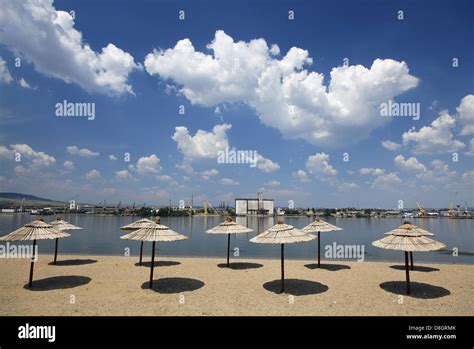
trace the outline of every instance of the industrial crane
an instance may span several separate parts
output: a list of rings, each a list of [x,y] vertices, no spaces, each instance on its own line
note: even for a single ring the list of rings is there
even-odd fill
[[[450,218],[454,218],[455,216],[453,206],[453,202],[451,202],[448,212],[448,214]]]
[[[426,212],[425,208],[422,207],[418,201],[417,203],[416,203],[419,210],[418,216],[421,217],[426,217]]]
[[[210,210],[213,214],[215,210],[214,207],[207,201],[209,200],[204,200],[203,202],[204,210],[204,214],[206,214],[206,216],[209,212]]]

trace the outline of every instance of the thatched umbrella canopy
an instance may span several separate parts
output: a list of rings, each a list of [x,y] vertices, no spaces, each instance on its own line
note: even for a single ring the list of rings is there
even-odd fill
[[[320,266],[320,234],[321,232],[325,233],[326,232],[339,231],[343,230],[343,229],[333,225],[329,223],[322,220],[319,217],[315,219],[316,220],[300,230],[306,233],[316,234],[317,232],[318,248],[318,269]]]
[[[0,237],[0,241],[20,241],[33,240],[33,250],[31,263],[30,268],[29,282],[28,287],[32,287],[34,265],[36,258],[36,246],[37,240],[54,239],[68,237],[71,235],[56,229],[50,224],[45,223],[42,219],[38,219],[29,223],[7,235],[2,237]]]
[[[297,229],[290,225],[284,224],[283,220],[278,220],[278,223],[260,234],[249,240],[254,243],[275,244],[281,244],[281,293],[285,292],[284,291],[284,245],[289,243],[293,243],[306,242],[312,240],[316,238],[316,236],[309,234]]]
[[[51,225],[57,229],[62,231],[75,230],[82,230],[82,228],[74,225],[66,221],[65,221],[58,217],[58,218],[50,223]]]
[[[227,268],[230,264],[229,262],[230,256],[230,238],[231,234],[239,234],[252,232],[253,230],[239,224],[233,221],[231,217],[226,217],[225,221],[214,227],[206,231],[206,233],[211,234],[227,234]]]
[[[57,219],[49,224],[53,225],[52,226],[58,230],[62,231],[75,230],[82,230],[82,228],[74,225],[68,222],[63,220],[59,217],[57,217]],[[53,264],[55,264],[56,266],[57,260],[58,242],[59,238],[55,238],[55,252]]]
[[[143,228],[139,229],[127,235],[127,239],[140,241],[147,242],[145,241],[152,242],[152,256],[150,276],[150,283],[149,288],[152,288],[153,280],[154,263],[155,253],[155,242],[171,242],[175,241],[186,240],[188,237],[178,233],[172,230],[168,227],[160,223],[160,219],[157,219],[153,224]]]
[[[405,221],[402,225],[395,229],[384,234],[387,235],[392,235],[395,233],[404,233],[404,232],[409,235],[412,234],[420,234],[423,236],[434,236],[434,234],[413,224],[409,221]],[[411,270],[414,270],[413,255],[413,251],[409,251]]]
[[[143,228],[147,227],[147,226],[155,224],[155,222],[151,220],[144,218],[143,218],[124,226],[119,229],[124,230],[134,231]],[[140,249],[139,266],[142,266],[143,246],[143,241],[141,241],[140,244]],[[121,236],[121,239],[127,239],[130,234],[126,234],[126,235]]]
[[[432,233],[413,224],[409,221],[405,221],[402,225],[397,228],[385,233],[385,235],[391,235],[398,232],[410,231],[414,233],[419,233],[423,235],[424,236],[432,236],[436,235]]]
[[[403,251],[405,252],[406,286],[407,294],[410,294],[409,262],[408,261],[410,252],[417,251],[422,252],[439,250],[446,247],[446,245],[440,242],[431,239],[427,237],[420,232],[414,231],[409,227],[404,228],[406,229],[399,229],[391,234],[379,240],[372,242],[373,246],[386,249]]]
[[[143,219],[140,219],[127,225],[121,227],[120,229],[123,230],[131,230],[131,231],[143,228],[155,223],[155,222],[151,220],[146,218],[141,218]]]

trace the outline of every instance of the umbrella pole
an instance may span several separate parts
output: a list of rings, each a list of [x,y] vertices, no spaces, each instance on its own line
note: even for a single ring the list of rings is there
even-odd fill
[[[30,268],[29,282],[28,287],[32,287],[33,277],[34,266],[35,260],[36,254],[35,256],[36,247],[36,243],[37,243],[36,239],[34,240],[33,241],[33,250],[31,263]]]
[[[413,257],[413,253],[414,252],[410,251],[410,258],[411,270],[414,270]]]
[[[228,235],[227,244],[227,267],[229,268],[230,265],[229,260],[230,256],[229,258],[230,252],[230,234],[226,234]]]
[[[318,239],[317,237],[318,241],[318,268],[320,268],[320,233],[318,230]]]
[[[281,244],[281,289],[280,293],[283,293],[284,291],[284,244]]]
[[[57,256],[58,244],[58,240],[60,239],[56,238],[55,241],[55,252],[53,264],[56,265],[57,263]]]
[[[150,283],[149,287],[150,289],[152,288],[153,280],[154,263],[155,255],[155,241],[153,241],[152,246],[152,255],[151,266],[150,279]]]
[[[143,246],[144,242],[142,241],[141,240],[140,251],[139,266],[142,266],[142,260],[143,250]]]
[[[409,270],[409,266],[408,257],[409,259],[408,253],[410,252],[405,251],[405,260],[406,278],[406,293],[409,294],[410,294],[410,285]]]

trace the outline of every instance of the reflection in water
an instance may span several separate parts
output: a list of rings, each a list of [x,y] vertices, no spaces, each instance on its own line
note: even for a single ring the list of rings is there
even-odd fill
[[[452,234],[455,234],[456,232],[456,219],[449,219],[450,222],[449,223],[450,230]]]
[[[92,255],[123,255],[128,247],[132,255],[138,255],[140,245],[133,241],[121,240],[120,236],[124,234],[119,228],[140,218],[138,217],[126,217],[83,215],[65,215],[61,217],[75,225],[83,227],[82,231],[72,231],[70,238],[61,239],[61,253]],[[161,222],[176,231],[190,237],[186,241],[157,244],[157,257],[162,256],[209,256],[221,258],[225,254],[226,236],[210,236],[204,231],[224,221],[224,217],[214,216],[202,216],[198,217],[162,217]],[[321,250],[324,258],[325,247],[335,243],[339,245],[364,245],[367,260],[378,260],[401,261],[403,256],[400,252],[379,249],[372,246],[370,242],[382,238],[383,234],[402,224],[403,218],[370,219],[360,218],[331,218],[325,219],[334,225],[342,227],[342,231],[323,233]],[[455,263],[473,263],[474,241],[473,220],[464,219],[454,220],[445,218],[435,219],[420,219],[412,218],[413,223],[436,234],[435,239],[447,244],[447,250],[451,251],[456,246],[459,250],[459,256],[455,257],[450,253],[432,252],[419,254],[416,260],[425,261]],[[231,235],[231,251],[238,251],[239,255],[232,258],[279,258],[279,249],[269,245],[250,243],[248,240],[274,225],[279,218],[283,218],[285,222],[299,228],[306,226],[312,220],[305,217],[263,217],[249,216],[235,218],[238,223],[254,230],[249,234]],[[290,244],[285,251],[288,258],[312,260],[316,260],[316,241],[302,244]],[[28,215],[0,215],[0,235],[5,235],[36,218]],[[54,241],[44,241],[40,250],[45,253],[54,253]],[[55,216],[44,217],[47,222],[52,221]],[[145,261],[149,258],[145,254]]]

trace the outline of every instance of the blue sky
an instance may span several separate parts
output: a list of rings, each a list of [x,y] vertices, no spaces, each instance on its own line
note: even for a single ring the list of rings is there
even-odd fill
[[[474,7],[471,1],[336,1],[328,3],[303,1],[243,1],[222,3],[215,1],[83,1],[25,2],[25,6],[5,0],[6,11],[0,15],[0,126],[0,190],[28,193],[63,200],[75,198],[80,201],[161,204],[191,199],[233,203],[234,197],[253,196],[261,190],[278,205],[286,206],[291,199],[300,207],[396,207],[401,199],[406,207],[414,207],[417,200],[427,207],[446,207],[452,202],[473,205],[474,63],[472,44]],[[256,169],[246,164],[219,164],[215,154],[226,147],[256,151],[260,156]],[[55,105],[65,100],[74,103],[95,103],[96,118],[55,116]],[[417,103],[420,108],[420,118],[381,115],[377,107],[391,99],[397,103]],[[179,10],[185,10],[185,20],[178,20]],[[185,115],[179,115],[179,106],[185,106]],[[294,21],[287,18],[290,10],[294,11]],[[21,67],[14,66],[17,57],[21,58]],[[130,153],[130,162],[124,161],[124,153]],[[453,68],[453,57],[458,59],[458,66]],[[397,19],[402,9],[404,20]]]

